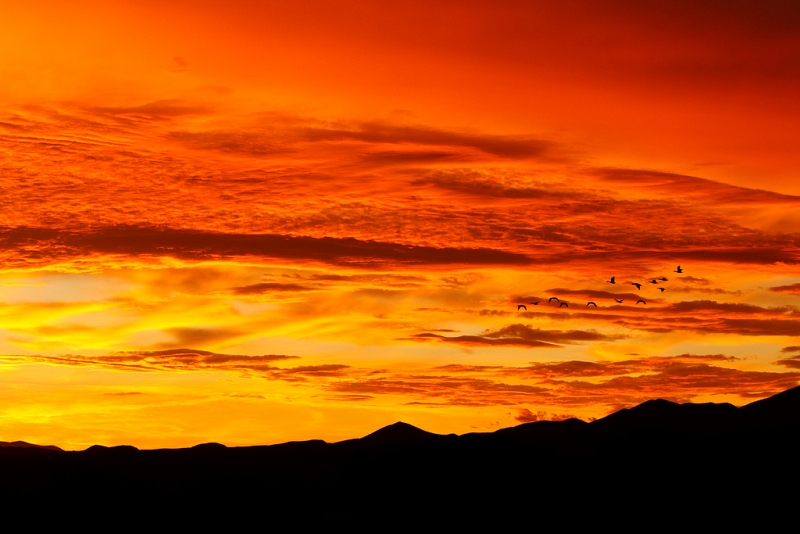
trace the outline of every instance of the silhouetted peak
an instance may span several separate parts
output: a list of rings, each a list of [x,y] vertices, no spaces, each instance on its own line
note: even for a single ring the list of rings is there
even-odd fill
[[[659,398],[655,399],[651,399],[631,408],[620,410],[624,412],[657,413],[671,413],[679,409],[681,405],[675,402]]]
[[[495,432],[500,432],[511,428],[532,427],[541,427],[558,425],[556,426],[579,426],[587,424],[587,422],[577,418],[572,417],[567,419],[559,420],[544,420],[522,423],[513,427],[504,428]]]
[[[589,423],[581,419],[572,417],[567,419],[556,421],[545,421],[543,422],[558,423],[564,426],[568,426],[577,427],[582,426]]]
[[[681,404],[662,399],[656,399],[647,401],[633,408],[623,409],[591,423],[594,428],[605,431],[624,432],[646,429],[657,429],[705,434],[721,431],[730,427],[736,420],[738,409],[730,403],[685,403]]]
[[[24,441],[20,441],[8,442],[0,441],[0,447],[8,447],[27,448],[31,448],[51,450],[61,451],[64,450],[59,447],[52,445],[38,445],[29,443]]]
[[[540,444],[562,442],[566,442],[572,440],[581,439],[590,424],[577,418],[568,418],[570,419],[556,421],[546,420],[525,423],[512,427],[500,429],[494,432],[494,434],[508,437],[523,443],[532,444]]]
[[[767,398],[756,401],[742,407],[740,410],[748,425],[752,426],[796,424],[800,424],[800,385]]]
[[[445,436],[428,432],[404,422],[398,422],[382,428],[368,435],[363,437],[360,441],[372,444],[393,445],[408,445],[425,442],[445,437]]]
[[[790,407],[794,409],[800,408],[800,385],[761,400],[755,401],[742,407],[744,409],[748,410],[757,409],[763,407],[777,408]]]

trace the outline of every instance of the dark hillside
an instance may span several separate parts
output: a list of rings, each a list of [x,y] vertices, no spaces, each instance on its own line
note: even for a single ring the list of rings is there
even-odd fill
[[[738,512],[751,515],[769,500],[773,508],[795,493],[777,489],[800,476],[796,455],[800,442],[800,387],[738,409],[730,404],[677,404],[657,399],[590,423],[574,420],[529,423],[488,433],[438,436],[404,423],[393,424],[362,438],[331,444],[318,440],[252,447],[231,447],[210,443],[186,449],[139,450],[134,447],[92,447],[84,451],[62,451],[31,447],[0,447],[0,496],[6,504],[46,503],[50,506],[102,506],[117,509],[138,502],[139,515],[185,510],[195,514],[265,514],[314,520],[380,518],[446,517],[449,512],[485,519],[509,514],[566,513],[573,521],[622,506],[665,514],[665,521],[691,513],[710,512],[709,503],[725,496],[750,499]]]

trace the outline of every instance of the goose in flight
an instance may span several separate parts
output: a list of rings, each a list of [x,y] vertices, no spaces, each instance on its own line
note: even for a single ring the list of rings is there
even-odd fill
[[[534,302],[530,303],[530,304],[534,305],[538,305],[539,303],[539,301]]]
[[[607,281],[608,283],[615,284],[615,277],[611,277],[609,281]]]
[[[518,312],[521,308],[526,310],[527,312],[527,307],[523,304],[519,304],[518,307]]]
[[[679,273],[682,273],[683,271],[680,265],[676,267],[678,268],[673,272]]]
[[[652,284],[658,284],[658,281],[655,279],[654,279],[649,282]]]
[[[636,304],[639,305],[637,304],[641,303],[646,305],[646,301],[642,299],[641,299],[639,300],[638,300]]]
[[[623,303],[623,299],[613,299],[618,303]]]
[[[560,300],[556,297],[550,297],[548,301],[548,302],[552,302],[554,300],[558,301]]]
[[[641,288],[641,284],[634,282],[633,282],[630,284],[635,286],[640,290]]]
[[[566,302],[560,302],[560,303],[559,307],[563,307],[564,306],[568,307],[568,303]]]
[[[667,281],[669,280],[665,277],[661,277],[659,278],[658,279],[658,280],[663,281]]]
[[[657,288],[663,293],[665,290],[665,288],[661,287]]]
[[[597,307],[597,304],[595,302],[589,301],[586,306],[589,307],[587,306],[594,305],[592,306]]]

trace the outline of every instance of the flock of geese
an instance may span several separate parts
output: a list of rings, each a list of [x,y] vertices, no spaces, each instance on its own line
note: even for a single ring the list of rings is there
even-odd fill
[[[556,300],[559,308],[564,307],[569,307],[569,303],[565,301],[561,301],[558,297],[553,296],[548,299],[548,304]],[[668,278],[662,276],[649,281],[650,284],[659,285],[659,283],[668,281]],[[634,286],[640,291],[643,284],[636,282],[631,282],[629,283]],[[527,306],[524,304],[517,304],[517,311],[523,309],[527,312]],[[616,284],[615,276],[614,278],[613,276],[605,282],[612,284]],[[674,272],[680,274],[684,272],[679,264]],[[597,303],[590,301],[586,303],[586,307],[592,306],[597,307]],[[640,299],[635,303],[645,305],[647,304],[644,299]],[[619,304],[623,303],[625,299],[619,299],[613,298],[614,301]],[[665,290],[664,286],[656,288],[663,293]],[[534,305],[539,305],[540,301],[528,303]]]

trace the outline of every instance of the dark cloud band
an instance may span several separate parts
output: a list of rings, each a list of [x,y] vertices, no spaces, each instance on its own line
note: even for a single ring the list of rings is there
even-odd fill
[[[495,249],[416,246],[348,238],[295,236],[271,234],[233,234],[181,229],[148,227],[129,225],[116,225],[83,232],[62,231],[48,228],[33,228],[21,227],[0,229],[0,249],[16,249],[21,256],[31,259],[47,257],[64,260],[102,254],[130,256],[167,256],[190,260],[202,260],[252,256],[278,259],[316,261],[336,265],[372,268],[386,264],[408,265],[525,265],[531,262],[527,256]]]

